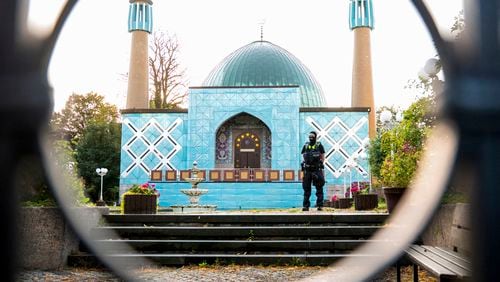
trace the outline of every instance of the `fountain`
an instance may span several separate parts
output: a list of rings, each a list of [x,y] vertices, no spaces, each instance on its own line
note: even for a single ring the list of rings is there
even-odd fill
[[[200,171],[197,167],[197,163],[195,160],[193,163],[193,167],[191,170],[191,177],[183,179],[191,184],[191,189],[180,189],[181,192],[189,197],[190,204],[186,206],[182,205],[172,206],[173,212],[204,212],[215,211],[217,206],[215,205],[199,205],[199,199],[201,195],[208,193],[208,189],[200,189],[197,185],[205,179],[198,177],[198,172]]]

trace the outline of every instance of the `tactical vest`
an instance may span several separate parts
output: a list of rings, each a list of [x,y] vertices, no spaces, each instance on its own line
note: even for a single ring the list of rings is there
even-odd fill
[[[306,165],[313,167],[319,167],[321,163],[321,153],[319,150],[319,146],[322,144],[319,142],[317,142],[313,145],[308,144],[310,143],[306,143],[305,146],[304,160]]]

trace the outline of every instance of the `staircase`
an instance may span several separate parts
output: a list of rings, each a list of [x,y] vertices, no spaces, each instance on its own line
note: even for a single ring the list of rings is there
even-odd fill
[[[114,259],[133,260],[138,257],[149,259],[157,264],[173,266],[204,263],[235,264],[265,264],[312,265],[327,265],[340,258],[348,256],[354,248],[369,239],[372,234],[382,227],[388,214],[353,214],[319,213],[283,214],[245,214],[188,214],[126,215],[105,215],[106,224],[91,230],[91,236],[99,249],[103,250]],[[68,256],[68,266],[94,265],[98,262],[92,255],[84,252]],[[137,252],[133,253],[123,248],[124,241]],[[115,235],[106,234],[111,230],[115,231]]]

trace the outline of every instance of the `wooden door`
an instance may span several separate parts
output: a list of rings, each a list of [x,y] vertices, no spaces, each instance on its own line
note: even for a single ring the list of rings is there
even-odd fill
[[[234,167],[237,168],[260,168],[260,158],[261,146],[260,137],[256,134],[252,132],[244,132],[235,136],[234,143],[235,160]]]

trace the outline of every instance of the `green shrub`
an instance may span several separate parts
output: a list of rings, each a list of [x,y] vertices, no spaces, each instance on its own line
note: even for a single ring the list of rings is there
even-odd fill
[[[432,111],[434,103],[434,97],[424,97],[413,103],[404,113],[403,120],[391,129],[380,132],[378,136],[371,141],[369,152],[369,161],[372,173],[381,183],[383,186],[400,187],[407,187],[416,172],[420,158],[424,149],[425,140],[429,132],[433,125],[435,118]]]

